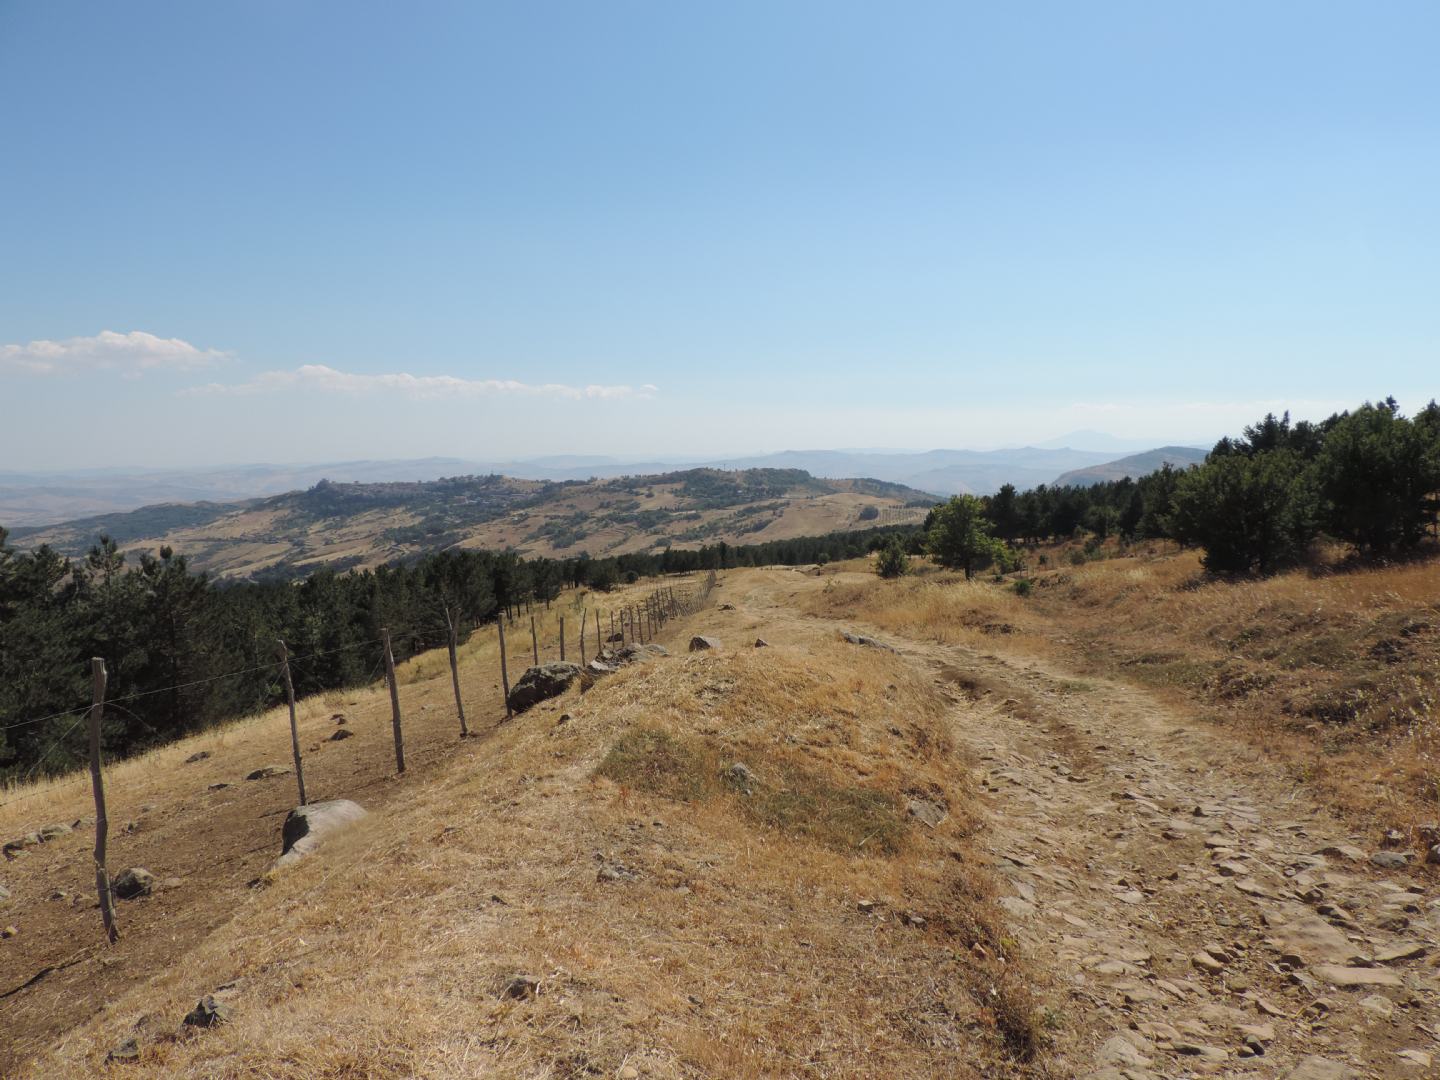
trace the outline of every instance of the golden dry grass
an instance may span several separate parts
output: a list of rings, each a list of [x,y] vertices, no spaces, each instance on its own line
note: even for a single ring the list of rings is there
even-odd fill
[[[968,839],[975,825],[966,778],[947,735],[951,705],[932,680],[897,656],[823,643],[672,657],[636,666],[495,727],[495,709],[476,704],[473,721],[489,735],[463,743],[393,789],[366,825],[334,840],[318,855],[244,895],[211,934],[150,971],[28,1067],[27,1077],[93,1076],[110,1046],[136,1036],[143,1058],[126,1075],[273,1078],[451,1077],[714,1076],[998,1076],[1019,1073],[1036,1040],[1029,974],[1014,953]],[[112,787],[162,801],[193,780],[178,764],[199,746],[282,746],[283,714],[272,714],[116,767]],[[669,742],[694,782],[677,787],[625,781],[638,774],[608,767],[640,738]],[[450,689],[444,663],[423,655],[400,674],[406,701],[442,707]],[[203,1033],[179,1034],[178,1022],[201,995],[231,982],[236,1021]],[[488,692],[496,661],[489,639],[466,646],[461,676]],[[382,688],[357,691],[340,702],[355,716],[380,720],[388,708]],[[905,804],[918,796],[949,807],[949,817],[932,831],[910,821]],[[718,772],[738,760],[755,772],[757,790],[747,797]],[[540,979],[539,996],[515,1001],[502,991],[518,972]],[[304,704],[304,733],[321,730],[335,699]],[[866,839],[865,822],[893,830],[882,845]],[[265,843],[277,823],[256,824],[256,843]],[[684,620],[663,641],[686,641]]]
[[[1017,596],[1010,581],[964,580],[933,570],[893,583],[853,574],[838,576],[809,606],[828,615],[849,612],[878,626],[924,639],[989,648],[998,642],[1082,665],[1080,670],[1122,678],[1161,692],[1254,739],[1298,780],[1317,785],[1329,803],[1352,817],[1405,828],[1434,818],[1440,799],[1437,765],[1440,737],[1440,562],[1433,559],[1388,567],[1350,568],[1328,565],[1257,580],[1223,581],[1203,576],[1196,553],[1161,550],[1069,566],[1070,544],[1048,550],[1049,569],[1034,573],[1032,595]]]

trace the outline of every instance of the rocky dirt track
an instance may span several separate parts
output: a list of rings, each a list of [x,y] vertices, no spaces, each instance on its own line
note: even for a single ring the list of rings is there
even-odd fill
[[[796,600],[825,579],[774,571],[732,576],[726,595],[740,605],[736,614],[775,634],[872,633],[952,686],[965,705],[956,710],[955,738],[980,760],[990,826],[983,840],[1009,893],[1002,901],[1027,954],[1052,977],[1053,1075],[1112,1080],[1214,1076],[1324,1080],[1434,1076],[1440,1040],[1440,976],[1436,946],[1440,912],[1432,875],[1406,852],[1385,849],[1383,838],[1355,835],[1243,745],[1198,719],[1179,714],[1141,690],[1092,678],[1081,680],[1028,656],[914,641],[795,613]]]

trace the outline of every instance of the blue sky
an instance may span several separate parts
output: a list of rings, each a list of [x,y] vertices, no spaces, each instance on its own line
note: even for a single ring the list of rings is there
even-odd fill
[[[1309,416],[1393,392],[1409,410],[1440,391],[1440,63],[1440,8],[1432,3],[626,3],[0,3],[0,467],[288,461],[438,455],[490,458],[550,453],[729,454],[797,446],[1012,446],[1087,427],[1160,442],[1206,441],[1276,406]]]

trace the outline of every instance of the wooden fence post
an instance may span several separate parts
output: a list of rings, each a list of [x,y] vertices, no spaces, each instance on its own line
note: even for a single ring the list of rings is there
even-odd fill
[[[282,674],[286,690],[289,710],[290,730],[292,738],[292,754],[295,768],[298,790],[299,802],[301,806],[307,805],[307,799],[303,771],[303,765],[298,737],[298,731],[295,698],[287,648],[283,640],[277,640],[277,651],[281,666]]]
[[[506,715],[507,720],[513,716],[509,700],[510,694],[510,687],[508,679],[508,669],[506,657],[506,650],[504,621],[503,617],[497,621],[499,636],[499,644],[502,684],[505,701]]]
[[[388,628],[381,628],[387,679],[389,686],[392,709],[392,725],[398,774],[403,774],[405,770],[401,712],[390,637]]]
[[[585,637],[586,629],[586,614],[582,608],[579,624],[579,643],[580,663],[583,668],[586,662]]]
[[[604,650],[602,638],[600,612],[599,614],[598,608],[595,612],[596,640],[596,656],[598,659]],[[582,626],[582,638],[584,628]]]
[[[89,717],[89,736],[90,768],[96,812],[96,834],[94,857],[98,898],[104,925],[109,942],[113,944],[119,939],[106,860],[108,836],[108,821],[101,768],[101,724],[107,680],[104,660],[92,657],[92,706]]]
[[[613,609],[609,613],[610,634],[613,637],[615,633],[615,613]],[[597,614],[597,620],[598,618],[598,612]],[[598,632],[598,626],[597,628],[597,634]]]
[[[530,622],[531,621],[532,648],[535,666],[539,666],[538,639],[535,619],[532,613]]]
[[[559,641],[560,661],[565,662],[565,620],[563,615],[559,615]]]
[[[449,662],[452,675],[452,682],[460,728],[460,738],[468,737],[469,733],[462,700],[458,669],[457,649],[458,645],[458,629],[456,616],[449,610],[448,603],[444,609],[449,632],[448,645]]]

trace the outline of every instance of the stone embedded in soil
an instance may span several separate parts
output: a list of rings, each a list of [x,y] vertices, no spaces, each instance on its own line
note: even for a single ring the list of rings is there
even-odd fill
[[[124,1040],[111,1049],[106,1056],[106,1063],[132,1063],[140,1060],[140,1051],[137,1039],[133,1037]]]
[[[354,801],[343,799],[318,802],[295,808],[288,814],[282,828],[282,853],[274,865],[275,870],[287,866],[313,852],[326,837],[367,817],[367,812]]]
[[[194,753],[187,757],[184,762],[186,764],[196,763],[207,759],[211,757],[211,752],[202,750]]]
[[[502,996],[513,999],[522,1000],[533,998],[539,993],[540,985],[540,978],[530,975],[518,974],[512,976],[507,979],[502,989]]]
[[[118,874],[111,882],[111,889],[115,896],[121,899],[133,899],[152,894],[155,882],[154,875],[143,867],[132,867]]]
[[[1404,985],[1399,975],[1387,969],[1375,968],[1351,967],[1332,964],[1321,964],[1312,969],[1315,975],[1319,978],[1336,986],[1343,987],[1356,987],[1383,986],[1398,987]]]
[[[1374,994],[1361,999],[1358,1004],[1361,1008],[1383,1019],[1388,1019],[1392,1017],[1394,1012],[1394,1004],[1388,999],[1378,994]]]
[[[1409,859],[1407,854],[1394,851],[1381,851],[1373,853],[1370,857],[1370,862],[1375,866],[1386,869],[1399,869],[1408,865]]]
[[[514,712],[524,712],[540,702],[557,696],[565,691],[582,674],[579,665],[570,662],[558,661],[529,667],[510,692],[509,705]]]
[[[762,648],[769,647],[769,643],[763,638],[757,638],[754,643],[754,648]]]
[[[722,647],[719,639],[702,635],[695,635],[690,640],[688,648],[690,652],[713,650],[720,650]]]
[[[1378,963],[1389,963],[1422,958],[1427,955],[1428,947],[1424,942],[1407,942],[1377,951],[1374,958]]]
[[[215,999],[214,995],[205,995],[199,1001],[194,1009],[183,1018],[184,1026],[207,1028],[230,1022],[235,1015],[232,1007]]]
[[[843,635],[844,640],[852,644],[893,652],[897,651],[893,647],[870,636],[846,631]]]
[[[328,737],[328,741],[341,741],[353,737],[355,733],[353,730],[347,727],[343,727],[336,730],[333,734]]]
[[[931,800],[917,798],[910,800],[907,804],[907,814],[912,818],[931,828],[936,827],[944,821],[948,813],[945,807]]]
[[[246,775],[245,780],[250,781],[257,781],[287,775],[291,772],[291,768],[280,765],[268,765],[257,769]]]

